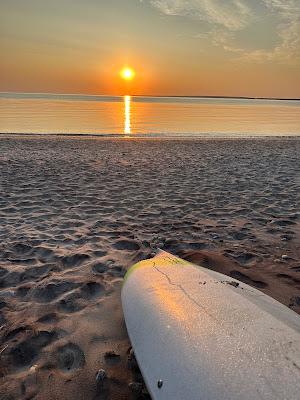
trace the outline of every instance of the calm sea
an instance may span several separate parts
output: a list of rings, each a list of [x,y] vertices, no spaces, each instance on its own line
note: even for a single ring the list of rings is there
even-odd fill
[[[0,133],[15,133],[64,134],[85,134],[134,136],[183,137],[241,137],[264,136],[300,136],[300,101],[278,100],[260,100],[216,98],[174,97],[152,97],[126,96],[120,97],[79,95],[0,93]]]

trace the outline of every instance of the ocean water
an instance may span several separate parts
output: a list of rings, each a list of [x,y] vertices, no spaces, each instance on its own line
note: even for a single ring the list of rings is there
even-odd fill
[[[104,136],[117,135],[129,137],[233,137],[276,136],[300,136],[300,100],[275,100],[253,99],[218,98],[180,97],[104,96],[15,93],[0,93],[0,133],[37,134],[67,134],[100,135]]]

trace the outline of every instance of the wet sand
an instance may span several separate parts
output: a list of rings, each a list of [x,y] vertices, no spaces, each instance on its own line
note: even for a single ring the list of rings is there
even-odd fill
[[[139,379],[136,372],[128,367],[129,343],[120,303],[120,290],[125,272],[133,263],[148,257],[159,247],[190,260],[243,281],[261,290],[300,313],[300,276],[299,171],[300,139],[193,140],[152,140],[43,137],[24,137],[0,136],[0,341],[0,399],[133,399],[146,397],[134,393],[129,383]],[[108,377],[103,388],[96,385],[96,373],[103,367]]]

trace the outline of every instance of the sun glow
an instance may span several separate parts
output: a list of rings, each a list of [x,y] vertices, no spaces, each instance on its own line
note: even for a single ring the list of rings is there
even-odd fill
[[[129,81],[129,80],[133,80],[136,74],[134,70],[135,69],[133,69],[129,67],[125,67],[120,71],[120,75],[122,79]]]

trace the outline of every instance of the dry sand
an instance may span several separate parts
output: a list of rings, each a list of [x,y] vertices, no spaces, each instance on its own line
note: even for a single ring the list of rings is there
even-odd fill
[[[241,280],[267,293],[300,313],[299,188],[300,139],[213,140],[206,141],[69,138],[24,138],[2,136],[0,140],[1,195],[0,200],[0,336],[0,398],[8,400],[21,399],[120,399],[137,398],[128,387],[129,382],[137,380],[136,373],[128,368],[127,360],[129,344],[120,303],[120,289],[125,270],[136,261],[149,257],[155,248],[159,247]],[[96,385],[95,374],[102,367],[109,375],[103,390]]]

